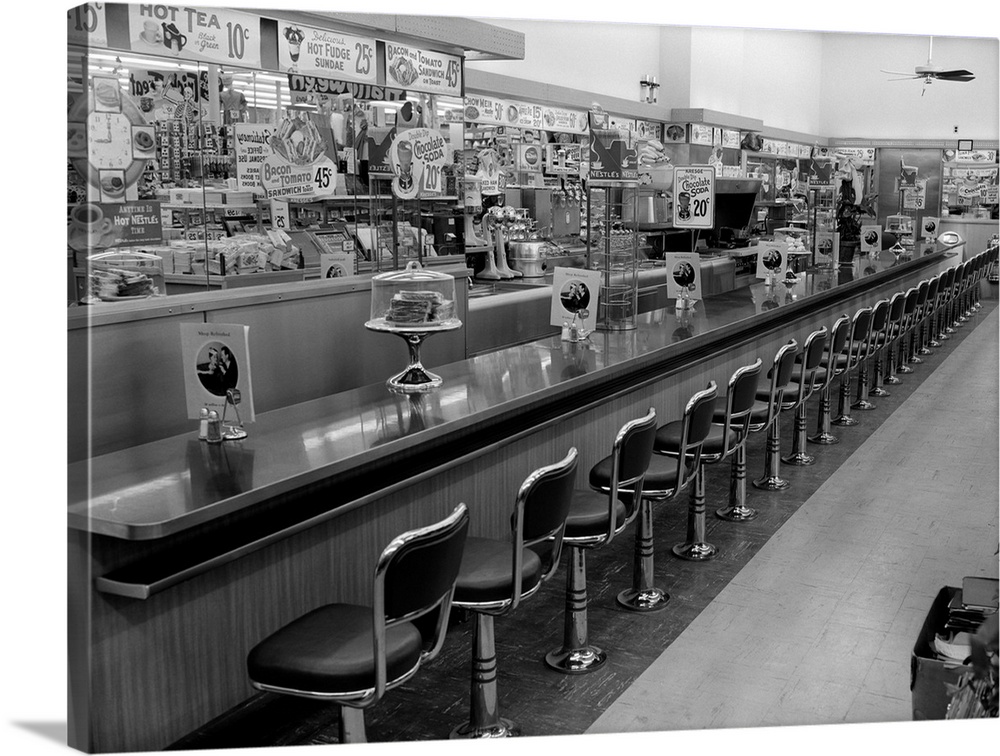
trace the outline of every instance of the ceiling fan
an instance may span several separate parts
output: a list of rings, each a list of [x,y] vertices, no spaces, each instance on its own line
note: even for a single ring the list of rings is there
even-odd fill
[[[889,80],[893,81],[923,79],[924,83],[921,93],[922,97],[927,86],[935,80],[966,82],[976,78],[973,73],[965,69],[944,69],[943,67],[934,65],[932,59],[933,37],[929,37],[928,59],[926,65],[915,66],[913,74],[882,70],[882,72],[903,77]]]

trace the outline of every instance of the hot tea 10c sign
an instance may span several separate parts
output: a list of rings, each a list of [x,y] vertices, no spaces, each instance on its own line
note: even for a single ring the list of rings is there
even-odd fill
[[[219,63],[237,64],[252,67],[261,67],[260,19],[256,16],[222,8],[203,8],[155,4],[128,4],[130,48],[134,51]]]
[[[713,228],[715,208],[715,181],[716,173],[713,166],[679,166],[674,169],[674,197],[672,218],[674,226],[680,228]]]

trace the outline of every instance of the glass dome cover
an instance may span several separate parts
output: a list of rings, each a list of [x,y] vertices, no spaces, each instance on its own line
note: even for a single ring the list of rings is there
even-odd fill
[[[410,261],[404,270],[387,272],[373,276],[369,325],[404,330],[451,329],[461,324],[455,309],[455,280],[453,276],[422,268],[418,262]]]

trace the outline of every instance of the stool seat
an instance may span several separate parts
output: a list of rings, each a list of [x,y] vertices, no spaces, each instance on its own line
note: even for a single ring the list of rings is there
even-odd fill
[[[565,539],[594,537],[604,535],[608,532],[608,495],[602,492],[583,490],[574,490],[569,515],[566,520]],[[628,517],[625,505],[619,501],[615,503],[615,526],[616,530],[625,525]],[[591,478],[592,482],[595,474],[592,470]],[[610,459],[608,479],[610,482]]]
[[[849,359],[847,355],[843,353],[837,353],[835,360],[835,369],[840,371],[847,367]],[[829,360],[825,355],[820,363],[821,367],[825,368],[829,366]]]
[[[817,388],[821,387],[825,383],[827,376],[827,370],[823,367],[818,367],[815,372],[814,381],[814,387]],[[797,384],[801,381],[802,369],[800,365],[796,365],[793,369],[792,374],[791,385]]]
[[[673,421],[662,426],[657,430],[654,443],[654,451],[659,454],[672,454],[676,455],[681,447],[681,438],[683,427],[683,421]],[[707,455],[720,455],[727,449],[723,424],[713,424],[702,446],[702,454]],[[729,448],[733,447],[738,441],[736,430],[729,429]],[[722,411],[724,423],[725,406],[722,406]]]
[[[320,693],[339,693],[364,690],[375,686],[376,678],[373,642],[373,615],[371,607],[336,603],[320,607],[290,623],[260,642],[250,653],[247,661],[248,671],[252,680],[269,686]],[[419,630],[409,621],[387,627],[385,640],[387,679],[395,680],[419,665],[423,641]]]
[[[751,412],[751,424],[759,424],[767,421],[769,392],[764,392],[765,400],[756,399]],[[725,408],[727,405],[727,397],[724,396],[719,399],[716,409],[713,415],[712,423],[722,425],[725,421]]]
[[[487,538],[467,537],[453,601],[457,603],[482,603],[510,599],[513,589],[513,576],[511,570],[511,543]],[[538,555],[530,549],[525,548],[522,552],[521,587],[522,594],[533,590],[541,579],[542,563]]]

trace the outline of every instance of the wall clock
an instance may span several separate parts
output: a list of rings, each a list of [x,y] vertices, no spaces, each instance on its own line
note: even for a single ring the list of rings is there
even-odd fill
[[[92,86],[85,97],[79,97],[70,108],[68,115],[68,157],[75,170],[100,193],[100,202],[123,202],[130,199],[137,199],[136,192],[132,189],[144,171],[148,161],[154,157],[155,143],[153,127],[147,124],[136,102],[123,92],[117,79],[109,77],[94,77]]]

